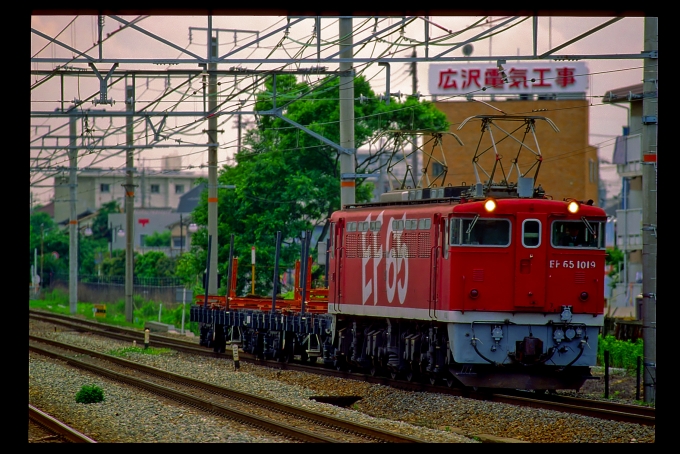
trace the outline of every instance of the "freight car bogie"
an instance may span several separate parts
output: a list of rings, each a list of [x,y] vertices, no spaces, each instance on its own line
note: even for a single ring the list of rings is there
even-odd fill
[[[323,336],[311,333],[297,333],[289,331],[280,331],[247,329],[243,330],[236,327],[230,327],[230,331],[239,330],[241,334],[238,341],[243,351],[249,353],[262,360],[273,360],[281,362],[289,362],[298,361],[304,363],[316,363],[318,358],[329,357],[327,349],[331,339],[326,340]]]
[[[400,377],[410,381],[429,380],[433,382],[445,376],[448,358],[445,325],[440,323],[420,322],[398,319],[379,319],[368,317],[354,317],[344,318],[338,317],[336,321],[338,325],[334,353],[334,366],[340,370],[358,370],[365,371],[371,375],[388,376],[392,378]]]

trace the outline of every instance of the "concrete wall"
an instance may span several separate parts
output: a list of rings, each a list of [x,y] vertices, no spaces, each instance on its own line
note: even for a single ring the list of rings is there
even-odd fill
[[[96,304],[116,303],[125,300],[125,285],[101,283],[84,283],[80,282],[78,285],[78,301]],[[176,302],[177,289],[181,290],[184,287],[165,287],[133,286],[133,295],[139,295],[146,301],[151,301],[163,303],[168,309],[173,308],[180,304]],[[55,280],[50,287],[50,289],[58,289],[68,294],[69,290],[68,282]]]

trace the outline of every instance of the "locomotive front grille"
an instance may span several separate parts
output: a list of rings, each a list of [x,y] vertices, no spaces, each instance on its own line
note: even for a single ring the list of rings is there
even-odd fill
[[[472,280],[476,282],[480,282],[484,281],[484,270],[482,269],[473,269],[472,276]]]

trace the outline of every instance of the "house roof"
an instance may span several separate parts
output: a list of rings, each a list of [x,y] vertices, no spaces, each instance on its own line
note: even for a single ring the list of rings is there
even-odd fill
[[[54,201],[52,201],[47,204],[38,208],[34,209],[34,212],[43,212],[47,213],[50,217],[54,218],[54,205],[55,205]]]
[[[77,215],[77,220],[80,221],[92,217],[97,214],[94,212],[88,209],[86,209],[86,210],[78,214]],[[57,222],[57,225],[64,226],[69,224],[70,219],[67,219]]]
[[[181,196],[179,201],[178,206],[176,211],[180,213],[191,213],[198,204],[200,200],[200,196],[203,190],[208,187],[206,183],[202,183],[197,185]]]

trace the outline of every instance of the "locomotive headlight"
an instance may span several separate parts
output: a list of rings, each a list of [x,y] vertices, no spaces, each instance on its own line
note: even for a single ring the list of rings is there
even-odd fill
[[[489,198],[489,199],[486,200],[484,204],[484,207],[487,212],[492,212],[495,210],[497,205],[494,199]]]
[[[582,292],[580,295],[580,300],[582,301],[586,301],[588,299],[589,295],[587,292]]]
[[[470,298],[475,299],[478,297],[479,293],[477,289],[472,289],[469,294]]]
[[[580,207],[578,202],[572,200],[572,201],[569,202],[567,207],[569,212],[572,213],[576,213],[578,212]]]

